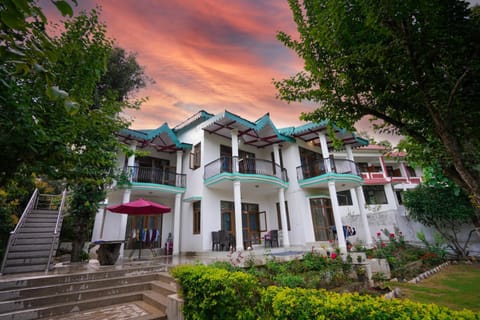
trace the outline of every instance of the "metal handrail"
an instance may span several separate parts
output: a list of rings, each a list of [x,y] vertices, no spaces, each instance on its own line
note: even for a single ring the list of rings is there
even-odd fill
[[[284,181],[288,182],[287,170],[272,161],[254,158],[242,158],[226,156],[223,156],[205,165],[204,172],[204,180],[225,172],[230,173],[250,174],[272,176]]]
[[[297,167],[297,179],[302,180],[326,174],[330,172],[340,174],[351,174],[356,175],[361,177],[361,174],[356,163],[352,160],[344,159],[324,158],[326,159],[319,159]]]
[[[23,225],[26,219],[26,218],[30,212],[36,205],[37,200],[39,192],[38,189],[35,189],[17,224],[14,229],[14,230],[10,232],[10,234],[6,249],[4,255],[0,271],[2,274],[7,260],[7,256],[9,252],[10,247],[12,243],[16,237],[18,229]]]
[[[151,183],[167,185],[184,188],[186,184],[186,174],[180,174],[173,171],[156,168],[136,166],[128,166],[125,171],[131,180],[131,182],[149,182]]]
[[[66,193],[67,195],[66,188],[62,193],[62,197],[60,205],[58,209],[58,213],[55,228],[53,233],[52,242],[49,255],[49,258],[46,266],[45,273],[47,273],[49,269],[49,267],[53,257],[54,246],[56,242],[56,241],[59,237],[60,231],[60,225],[63,219],[63,211],[66,201]]]

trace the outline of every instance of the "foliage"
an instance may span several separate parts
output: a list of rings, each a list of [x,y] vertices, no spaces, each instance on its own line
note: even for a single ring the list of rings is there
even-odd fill
[[[265,287],[260,287],[253,277],[241,272],[233,272],[208,266],[197,266],[186,265],[175,267],[171,272],[180,284],[180,293],[184,301],[183,314],[186,319],[360,319],[480,319],[480,314],[468,310],[456,311],[432,304],[423,304],[412,302],[408,300],[387,300],[383,298],[349,293],[335,293],[320,289],[289,288],[273,286]]]
[[[447,253],[444,241],[441,235],[437,234],[435,236],[433,244],[427,240],[423,232],[417,232],[417,238],[422,241],[427,251],[421,258],[424,264],[431,266],[436,266],[440,264],[446,260],[446,253]]]
[[[292,36],[280,31],[276,37],[286,46],[295,51],[304,62],[304,70],[287,79],[275,82],[279,97],[287,101],[310,101],[319,103],[321,107],[310,113],[302,114],[302,119],[312,121],[328,120],[339,127],[352,129],[355,122],[366,116],[380,120],[381,124],[373,127],[379,131],[394,132],[407,136],[409,142],[404,144],[409,154],[413,154],[425,164],[438,163],[445,175],[467,192],[480,207],[480,113],[479,106],[480,98],[480,7],[469,8],[469,3],[461,0],[378,1],[368,0],[341,1],[335,0],[314,0],[310,1],[288,0],[299,35]]]
[[[401,279],[409,279],[424,271],[445,261],[445,255],[441,255],[438,248],[429,247],[423,248],[410,245],[405,242],[402,232],[397,227],[393,233],[386,229],[377,232],[375,244],[374,248],[366,251],[368,256],[373,258],[386,259],[389,264],[392,276]],[[420,260],[424,263],[417,264]]]
[[[171,270],[172,275],[175,277],[180,285],[180,292],[184,300],[183,313],[187,319],[256,319],[253,311],[258,299],[257,282],[253,276],[242,272],[230,272],[226,270],[213,267],[201,266],[180,265]]]
[[[56,159],[60,164],[64,158],[58,148],[58,138],[47,134],[44,127],[38,121],[44,117],[54,117],[60,111],[54,106],[39,105],[37,97],[46,97],[58,101],[58,107],[63,109],[68,105],[72,105],[67,93],[57,84],[57,74],[52,70],[52,66],[59,56],[52,39],[45,33],[46,18],[34,0],[4,0],[0,5],[0,115],[0,125],[2,132],[0,139],[0,145],[3,155],[0,161],[0,186],[4,187],[20,172],[24,173],[24,177],[30,176],[32,172],[43,173],[35,167],[46,159],[52,161]],[[72,14],[72,10],[66,1],[56,1],[52,1],[64,16]]]
[[[465,258],[468,254],[468,246],[471,233],[465,243],[458,238],[462,228],[469,224],[475,215],[474,209],[467,195],[453,184],[443,180],[437,181],[427,180],[426,185],[421,185],[415,189],[405,192],[404,197],[404,204],[408,211],[410,217],[426,226],[433,227],[445,240],[450,248],[457,256]]]

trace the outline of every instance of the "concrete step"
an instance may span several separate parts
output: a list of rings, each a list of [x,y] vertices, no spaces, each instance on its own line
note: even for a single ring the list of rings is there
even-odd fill
[[[49,237],[39,237],[41,238],[34,237],[30,238],[24,237],[18,238],[14,240],[14,245],[27,245],[32,243],[33,240],[35,243],[36,244],[51,244],[54,237],[50,234]]]
[[[11,252],[15,252],[36,251],[49,251],[51,248],[51,243],[43,244],[39,244],[33,243],[35,244],[17,244],[11,247],[9,251]]]
[[[35,209],[30,211],[30,215],[37,215],[35,216],[42,215],[58,215],[58,210],[41,210]]]
[[[13,259],[8,259],[5,265],[7,267],[19,266],[30,265],[42,265],[40,264],[46,265],[48,261],[48,255],[45,257],[40,257],[34,258],[30,257]]]
[[[176,292],[176,284],[173,279],[165,270],[165,266],[149,266],[120,269],[113,269],[88,273],[81,273],[18,279],[0,281],[0,320],[9,319],[40,319],[44,318],[55,319],[70,319],[74,314],[76,319],[115,319],[120,317],[105,317],[106,313],[116,312],[120,315],[130,310],[127,304],[133,303],[141,307],[139,315],[132,318],[145,320],[154,319],[166,319],[167,296]]]
[[[173,281],[173,279],[166,271],[166,267],[161,265],[154,265],[150,266],[137,266],[125,267],[121,269],[116,269],[116,267],[101,267],[105,269],[94,272],[80,272],[65,274],[59,274],[35,277],[26,277],[13,280],[0,280],[0,291],[13,290],[45,286],[50,286],[58,284],[64,284],[83,283],[88,281],[124,277],[129,277],[155,273],[159,276],[159,279],[167,279],[164,281]]]
[[[50,248],[48,250],[38,251],[40,250],[34,251],[18,251],[16,247],[14,247],[9,251],[8,255],[8,259],[32,258],[37,258],[42,257],[49,256]]]
[[[21,233],[46,233],[48,232],[53,233],[55,226],[47,227],[37,227],[25,226],[21,228]]]
[[[27,220],[24,224],[22,228],[54,228],[56,225],[56,221],[50,221],[44,222],[31,220]]]
[[[13,266],[8,266],[4,267],[3,274],[21,273],[32,272],[38,272],[45,271],[46,267],[46,264],[41,264],[37,265],[33,265]]]
[[[142,282],[159,283],[158,286],[169,286],[171,289],[171,285],[158,280],[160,276],[154,273],[146,273],[148,274],[138,275],[133,277],[129,276],[124,276],[113,278],[109,278],[86,281],[54,284],[35,287],[24,288],[0,291],[0,301],[16,300],[51,295],[53,291],[56,294],[60,294],[76,292],[80,292],[83,290],[96,290],[100,288],[119,286]]]
[[[33,233],[24,232],[20,231],[16,236],[16,239],[31,239],[48,238],[52,238],[53,236],[53,229],[48,232],[42,232],[44,233],[39,232]]]
[[[114,296],[100,297],[93,299],[66,303],[62,303],[36,308],[18,310],[10,312],[6,312],[0,315],[0,320],[7,320],[20,319],[24,320],[48,318],[56,316],[63,315],[110,306],[114,304],[123,304],[135,301],[142,300],[143,297],[142,292],[133,292],[125,294],[121,294]]]
[[[60,304],[66,304],[74,302],[79,302],[97,299],[103,297],[111,297],[126,294],[133,292],[142,292],[150,289],[150,284],[147,282],[142,282],[138,283],[132,283],[127,285],[99,288],[92,290],[83,290],[60,294],[54,294],[53,292],[49,295],[16,300],[4,301],[0,302],[0,309],[3,312],[10,312],[22,310],[42,308],[42,307]]]

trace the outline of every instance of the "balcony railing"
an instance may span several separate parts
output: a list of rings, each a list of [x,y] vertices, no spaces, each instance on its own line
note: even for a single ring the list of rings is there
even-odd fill
[[[276,177],[288,183],[288,178],[286,169],[282,169],[279,165],[271,161],[253,158],[240,159],[236,157],[223,156],[209,163],[205,166],[204,179],[208,179],[216,175],[227,172],[228,173],[232,173],[236,172],[246,174],[251,174],[271,176]]]
[[[350,174],[354,175],[361,176],[360,172],[355,162],[350,160],[344,159],[339,159],[327,158],[314,161],[312,161],[307,164],[297,167],[297,176],[298,180],[302,180],[322,175],[328,172],[327,168],[331,168],[330,172],[340,174]]]
[[[131,182],[137,182],[159,184],[177,187],[185,188],[186,182],[186,174],[177,174],[176,172],[165,169],[146,167],[134,166],[130,166],[125,169],[127,175],[131,180]]]

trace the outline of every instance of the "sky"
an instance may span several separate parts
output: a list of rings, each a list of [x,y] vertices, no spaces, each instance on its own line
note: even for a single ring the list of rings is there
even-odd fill
[[[116,44],[127,51],[136,53],[138,63],[145,68],[146,75],[156,81],[137,93],[137,97],[148,97],[148,101],[143,104],[140,110],[128,112],[128,116],[133,122],[131,127],[135,129],[150,129],[158,127],[167,122],[172,128],[201,109],[216,115],[226,109],[253,122],[268,112],[275,125],[279,128],[303,124],[299,117],[302,112],[313,111],[315,104],[287,103],[278,99],[272,79],[280,80],[295,74],[302,69],[303,63],[294,53],[275,38],[278,31],[296,34],[296,28],[287,1],[277,0],[143,0],[139,1],[133,0],[79,0],[79,7],[73,8],[76,15],[82,10],[90,10],[100,3],[102,11],[99,19],[107,25],[107,35],[115,40]],[[51,21],[60,19],[59,14],[47,0],[41,0],[41,4]],[[365,131],[369,121],[363,121],[357,125],[358,131]],[[379,139],[399,140],[389,136],[375,136]]]

